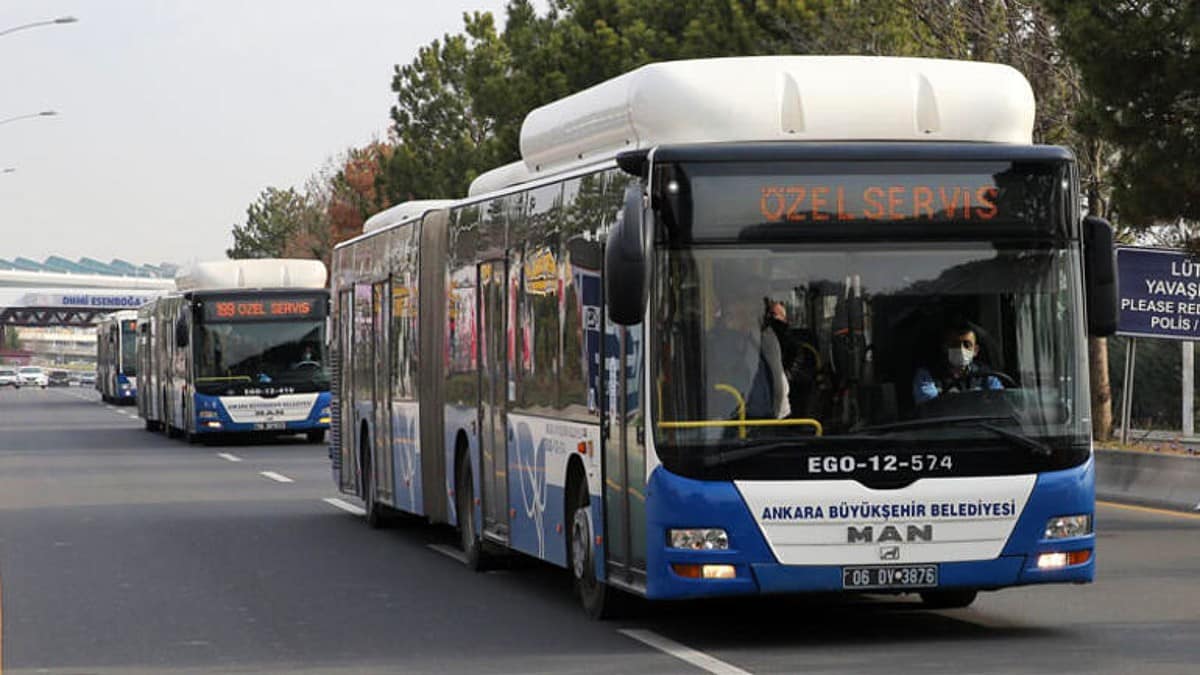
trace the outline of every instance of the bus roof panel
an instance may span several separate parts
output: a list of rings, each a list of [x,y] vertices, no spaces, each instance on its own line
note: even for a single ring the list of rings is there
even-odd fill
[[[620,151],[667,144],[749,141],[919,141],[928,140],[1031,144],[1035,105],[1031,86],[1017,70],[1002,64],[914,58],[841,56],[765,56],[691,60],[650,64],[529,112],[521,128],[520,146],[526,170],[537,174],[611,157]]]
[[[295,259],[241,259],[200,262],[176,274],[176,286],[178,291],[278,288],[324,288],[326,281],[326,267],[320,260]]]
[[[455,200],[435,199],[428,200],[416,200],[408,201],[398,204],[376,214],[367,219],[362,228],[364,234],[388,227],[400,223],[417,219],[429,211],[448,207],[453,204]]]

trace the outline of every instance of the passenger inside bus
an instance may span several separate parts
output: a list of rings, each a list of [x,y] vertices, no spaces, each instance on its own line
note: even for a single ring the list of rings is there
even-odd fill
[[[783,365],[781,346],[775,331],[764,324],[757,300],[746,294],[741,283],[718,284],[714,297],[716,301],[716,321],[706,338],[706,364],[707,380],[720,390],[707,393],[708,419],[737,419],[743,415],[747,419],[780,419],[790,416],[789,387]]]
[[[942,332],[940,353],[932,363],[915,371],[912,388],[914,402],[919,406],[946,394],[978,390],[999,390],[1004,388],[1000,377],[978,359],[980,349],[977,334],[973,326],[965,320],[959,319],[947,324]]]

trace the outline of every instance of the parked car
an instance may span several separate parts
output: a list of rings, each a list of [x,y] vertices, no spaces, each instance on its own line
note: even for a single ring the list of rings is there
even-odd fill
[[[20,385],[39,386],[43,388],[47,387],[49,383],[47,374],[41,367],[35,366],[23,366],[18,369],[18,377]]]
[[[96,383],[96,372],[84,372],[79,375],[79,382],[81,386],[94,386]]]
[[[48,386],[70,386],[70,376],[68,372],[64,370],[51,370],[48,375]]]
[[[19,381],[17,371],[10,368],[0,368],[0,387],[5,386],[11,386],[15,388],[19,388]]]

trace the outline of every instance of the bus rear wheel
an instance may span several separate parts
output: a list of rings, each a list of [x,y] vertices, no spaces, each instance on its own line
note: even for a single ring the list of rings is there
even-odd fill
[[[593,542],[592,519],[587,491],[581,482],[577,482],[571,492],[569,515],[570,531],[568,544],[569,568],[572,574],[574,590],[587,614],[594,619],[611,619],[625,612],[628,599],[625,595],[597,578]]]
[[[305,435],[307,442],[312,443],[320,443],[324,441],[325,437],[325,430],[308,430]]]
[[[978,591],[974,590],[945,590],[943,591],[930,591],[919,593],[924,605],[931,609],[951,609],[964,608],[972,604],[977,597]]]
[[[461,548],[463,552],[466,566],[473,571],[481,571],[486,568],[487,558],[483,548],[479,529],[475,514],[474,501],[473,477],[469,459],[463,454],[458,462],[456,476],[455,499]]]
[[[383,529],[387,524],[387,518],[384,512],[385,506],[378,501],[377,490],[373,477],[370,459],[369,442],[364,438],[361,459],[365,521],[368,526],[373,529]]]

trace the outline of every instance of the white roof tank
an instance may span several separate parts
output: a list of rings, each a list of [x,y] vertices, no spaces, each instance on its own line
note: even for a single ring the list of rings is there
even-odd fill
[[[1031,87],[1020,72],[1003,64],[916,58],[849,56],[757,56],[679,61],[650,64],[529,112],[520,133],[521,153],[527,172],[542,173],[608,158],[623,150],[652,147],[660,144],[741,141],[779,141],[924,140],[1031,144],[1035,105]]]
[[[325,287],[327,274],[325,265],[320,260],[298,259],[239,259],[199,262],[179,272],[174,279],[178,291],[280,288],[308,288],[317,289]]]
[[[367,233],[399,223],[415,219],[422,216],[429,211],[448,207],[454,203],[454,200],[414,200],[401,203],[373,215],[364,222],[362,232]]]
[[[468,196],[475,196],[502,189],[508,186],[518,184],[526,181],[533,177],[533,174],[523,161],[517,161],[490,170],[477,177],[469,186]]]

